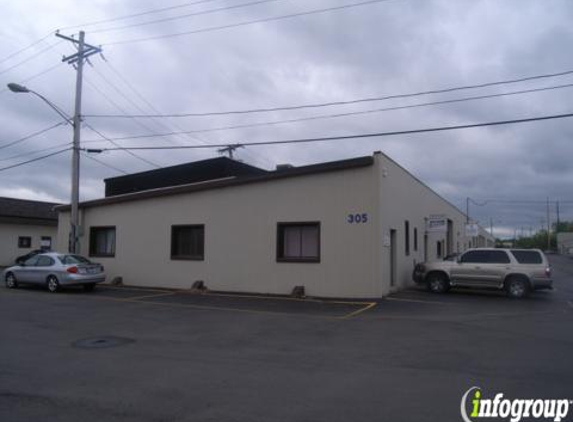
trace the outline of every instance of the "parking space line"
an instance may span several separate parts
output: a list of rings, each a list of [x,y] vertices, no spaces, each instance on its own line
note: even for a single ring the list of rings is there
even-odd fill
[[[138,296],[126,298],[124,299],[128,300],[137,301],[143,299],[160,297],[169,296],[175,295],[176,292],[162,292],[164,293],[160,293],[145,295]]]
[[[148,288],[144,287],[128,286],[116,286],[104,284],[100,288],[112,290],[133,291],[139,291],[160,292],[165,292],[169,291],[168,289]]]
[[[371,303],[367,303],[364,307],[354,311],[341,317],[337,317],[340,319],[349,319],[355,317],[360,314],[372,308],[377,305],[377,302],[369,302]]]
[[[134,300],[130,298],[125,299],[107,298],[103,298],[106,299],[116,300],[122,302],[128,302],[140,304],[156,305],[179,308],[188,308],[202,310],[214,310],[230,312],[238,312],[256,314],[291,316],[298,316],[318,318],[333,320],[340,318],[336,316],[327,316],[318,314],[298,313],[278,312],[236,308],[213,306],[197,305],[178,303],[170,303],[139,300]]]
[[[411,299],[403,298],[387,297],[383,300],[396,301],[404,302],[421,303],[435,304],[442,305],[447,305],[450,303],[428,300]]]

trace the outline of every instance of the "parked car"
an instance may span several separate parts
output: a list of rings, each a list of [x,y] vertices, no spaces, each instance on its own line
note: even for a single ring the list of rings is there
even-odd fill
[[[443,261],[429,262],[417,264],[414,270],[413,278],[416,283],[426,285],[431,292],[438,293],[445,293],[452,287],[488,288],[492,289],[505,290],[510,297],[519,298],[527,296],[529,292],[542,289],[552,289],[551,270],[546,257],[542,251],[537,249],[508,249],[481,248],[477,249],[470,249],[452,261]]]
[[[23,263],[27,260],[39,254],[49,252],[51,252],[47,250],[38,249],[34,250],[33,250],[26,254],[18,257],[15,259],[15,263],[18,265]]]
[[[86,258],[79,255],[71,254],[63,254],[52,252],[38,254],[28,259],[21,264],[7,268],[1,273],[7,288],[16,288],[20,284],[26,283],[47,285],[46,286],[50,292],[57,292],[61,287],[68,286],[82,286],[87,291],[93,290],[97,283],[105,282],[105,274],[103,266],[92,262]]]

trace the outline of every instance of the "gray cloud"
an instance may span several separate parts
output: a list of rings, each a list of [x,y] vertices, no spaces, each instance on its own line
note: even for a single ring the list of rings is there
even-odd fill
[[[108,33],[89,33],[95,29],[117,25],[122,22],[86,27],[89,43],[102,44],[109,64],[94,56],[94,68],[87,66],[83,113],[120,113],[116,106],[130,113],[153,112],[140,95],[161,112],[212,111],[320,102],[410,92],[573,69],[573,64],[566,53],[573,37],[573,6],[568,0],[514,0],[502,1],[397,0],[348,10],[195,35],[121,46],[105,46],[106,42],[176,32],[349,3],[343,0],[306,2],[294,0]],[[514,126],[315,145],[246,148],[238,152],[240,159],[269,168],[286,161],[297,165],[356,156],[383,150],[463,210],[467,196],[477,199],[573,199],[570,186],[572,166],[571,120],[563,120]],[[289,124],[153,139],[117,141],[122,145],[214,143],[269,140],[406,129],[567,112],[572,110],[571,88],[549,92],[439,106]],[[0,59],[58,28],[157,8],[157,2],[104,0],[76,3],[67,0],[49,4],[39,0],[7,1],[0,6],[3,23]],[[109,137],[182,130],[192,130],[349,111],[568,83],[572,76],[511,86],[380,103],[261,115],[182,119],[140,120],[89,119],[89,123]],[[69,153],[0,173],[0,195],[63,200],[69,197]],[[56,115],[36,98],[0,91],[0,145],[58,121]],[[538,227],[545,216],[544,204],[532,206],[493,203],[472,209],[472,216],[484,223],[491,218],[503,233],[512,233],[515,227]],[[74,70],[65,65],[26,83],[71,113],[73,108]],[[0,75],[0,82],[21,81],[58,63],[62,55],[71,53],[70,47],[62,43],[27,63]],[[103,178],[119,174],[90,160],[82,159],[82,199],[103,196]],[[0,151],[0,159],[71,141],[69,126]],[[216,151],[192,150],[175,152],[138,152],[141,156],[165,166],[214,156]],[[108,152],[96,158],[129,172],[145,170],[151,167],[123,152]],[[45,42],[0,66],[1,71],[48,46]],[[234,3],[223,0],[184,10],[204,10]],[[573,219],[573,206],[562,204],[562,218]],[[98,136],[84,127],[83,140],[98,140]],[[137,90],[136,94],[112,69],[116,69]],[[23,160],[0,161],[0,168]],[[58,39],[49,36],[45,41],[54,46]],[[144,18],[170,16],[183,10]],[[110,146],[104,141],[93,146]]]

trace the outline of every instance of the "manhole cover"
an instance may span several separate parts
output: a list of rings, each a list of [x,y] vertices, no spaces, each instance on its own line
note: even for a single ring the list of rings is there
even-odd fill
[[[97,337],[89,338],[78,340],[72,343],[73,347],[92,349],[106,348],[115,347],[131,343],[133,343],[135,340],[129,338],[112,336],[101,336]]]

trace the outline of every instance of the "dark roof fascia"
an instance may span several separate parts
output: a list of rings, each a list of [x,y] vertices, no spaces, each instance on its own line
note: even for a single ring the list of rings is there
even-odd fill
[[[87,208],[153,198],[210,190],[243,185],[266,182],[283,179],[304,176],[352,169],[370,166],[374,164],[374,158],[371,156],[366,156],[351,159],[292,168],[284,170],[272,172],[258,176],[251,176],[236,178],[226,178],[221,180],[201,182],[190,184],[144,191],[120,195],[84,202],[80,204],[80,208]],[[70,211],[70,205],[63,205],[56,207],[56,211]]]
[[[49,219],[35,218],[12,216],[8,216],[0,215],[0,224],[15,224],[30,225],[51,226],[55,227],[59,224],[57,219]]]

